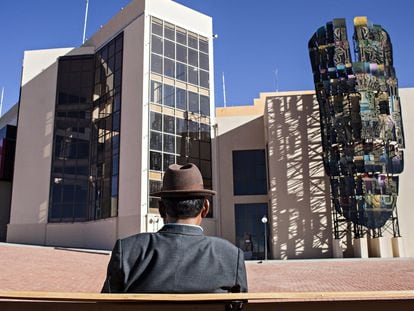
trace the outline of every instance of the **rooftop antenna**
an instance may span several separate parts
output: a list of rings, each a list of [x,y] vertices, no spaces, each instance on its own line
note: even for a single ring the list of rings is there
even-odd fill
[[[88,12],[89,0],[86,0],[86,2],[85,17],[84,22],[83,37],[82,44],[84,44],[86,39],[86,30],[87,22]]]
[[[225,83],[224,72],[222,72],[222,83],[223,95],[224,107],[226,107],[226,96]]]
[[[274,72],[275,78],[275,91],[278,92],[278,68],[276,68]]]
[[[1,97],[0,102],[0,118],[2,115],[3,100],[4,98],[4,87],[2,87]]]

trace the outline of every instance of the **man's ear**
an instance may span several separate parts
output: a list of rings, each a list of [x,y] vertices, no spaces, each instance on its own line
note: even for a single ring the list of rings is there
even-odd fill
[[[210,208],[210,203],[208,199],[204,199],[203,207],[201,212],[201,216],[202,218],[206,218],[209,212]]]

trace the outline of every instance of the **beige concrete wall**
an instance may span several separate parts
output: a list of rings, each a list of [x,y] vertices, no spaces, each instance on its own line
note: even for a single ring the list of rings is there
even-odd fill
[[[147,135],[144,124],[143,99],[144,85],[143,81],[144,35],[145,19],[143,15],[129,25],[124,31],[123,70],[122,93],[121,121],[119,187],[118,231],[117,236],[121,238],[140,232],[146,227],[142,225],[141,218],[145,218],[146,210],[143,214],[141,206],[144,202],[146,208],[146,196],[141,192],[142,184],[146,184],[146,178],[141,182],[143,168],[141,159],[143,144],[141,139],[143,135]]]
[[[101,249],[112,250],[116,237],[117,218],[109,218],[101,220],[89,222],[67,223],[50,223],[45,226],[46,240],[45,245],[65,247],[71,247],[93,249]]]
[[[71,49],[58,49],[42,53],[37,51],[25,52],[25,57],[23,63],[23,74],[21,92],[16,149],[11,215],[7,240],[11,242],[19,242],[37,244],[45,244],[45,226],[48,216],[48,209],[52,147],[54,110],[56,95],[57,66],[56,59],[60,56],[65,54]]]
[[[308,258],[323,258],[332,256],[332,235],[329,182],[325,175],[323,166],[318,104],[311,91],[281,96],[270,96],[266,98],[265,128],[268,145],[268,158],[270,181],[270,218],[272,253],[274,259]]]
[[[414,170],[414,88],[404,88],[398,90],[401,98],[401,106],[405,139],[404,162],[404,170],[399,179],[399,194],[397,202],[398,213],[399,217],[400,231],[405,249],[405,255],[408,257],[414,257],[414,211],[413,204],[414,184],[413,180]]]
[[[235,244],[235,212],[234,210],[235,204],[244,203],[268,203],[268,197],[263,195],[253,196],[233,196],[233,171],[232,150],[246,150],[265,149],[263,116],[240,116],[228,117],[216,117],[218,134],[216,141],[218,158],[217,163],[218,184],[217,188],[218,192],[218,197],[217,199],[219,207],[218,216],[217,214],[220,230],[220,236]]]

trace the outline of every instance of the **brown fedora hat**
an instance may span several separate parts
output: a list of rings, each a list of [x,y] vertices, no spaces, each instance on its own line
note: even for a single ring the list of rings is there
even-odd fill
[[[173,164],[169,166],[164,175],[163,179],[163,183],[161,191],[155,192],[150,194],[151,196],[162,197],[186,197],[209,196],[217,194],[214,190],[204,189],[202,176],[200,171],[196,165],[192,163],[189,163],[184,165]]]

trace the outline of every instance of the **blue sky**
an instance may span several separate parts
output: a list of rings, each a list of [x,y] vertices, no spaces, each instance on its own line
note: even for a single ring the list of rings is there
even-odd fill
[[[214,31],[220,37],[214,41],[216,106],[223,106],[221,75],[224,71],[226,83],[227,105],[249,105],[262,92],[275,91],[277,85],[279,91],[300,90],[313,90],[313,85],[307,48],[307,42],[316,29],[334,18],[347,18],[348,36],[353,33],[352,21],[354,16],[365,15],[373,22],[382,25],[390,34],[394,50],[394,62],[400,87],[413,87],[414,53],[414,1],[398,0],[350,0],[342,1],[320,0],[255,0],[179,0],[175,1],[213,17]],[[86,0],[0,0],[0,87],[5,87],[3,114],[18,100],[23,51],[28,50],[80,46],[82,38],[84,13]],[[89,0],[89,12],[87,30],[87,38],[95,32],[131,0]],[[275,70],[278,71],[278,83],[275,82]]]

